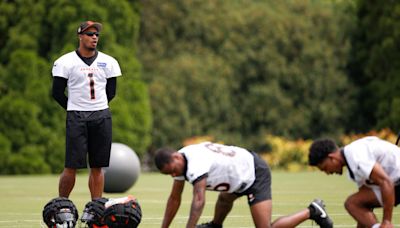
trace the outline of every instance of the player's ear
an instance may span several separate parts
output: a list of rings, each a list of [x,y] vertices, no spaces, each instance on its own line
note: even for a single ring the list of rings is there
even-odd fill
[[[180,154],[180,153],[175,152],[173,153],[172,154],[172,159],[175,159],[173,160],[178,159],[179,159],[181,155]]]
[[[337,153],[333,152],[334,153],[329,153],[328,156],[328,158],[338,160],[339,158]]]
[[[173,161],[180,163],[182,163],[186,160],[182,157],[184,156],[180,153],[176,152],[172,154],[172,157]]]

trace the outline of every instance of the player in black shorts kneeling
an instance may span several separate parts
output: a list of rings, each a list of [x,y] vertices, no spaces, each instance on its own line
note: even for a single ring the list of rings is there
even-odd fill
[[[242,196],[247,196],[249,206],[255,226],[260,228],[271,227],[295,227],[306,220],[311,219],[315,221],[320,227],[329,228],[333,227],[333,223],[327,214],[322,200],[315,200],[306,208],[291,215],[281,217],[272,222],[271,219],[272,205],[271,192],[271,174],[268,165],[256,154],[240,147],[230,146],[208,142],[198,144],[192,145],[183,148],[178,151],[173,149],[165,148],[160,149],[156,152],[155,163],[161,173],[171,175],[174,179],[172,190],[168,199],[164,215],[162,226],[164,228],[169,227],[179,208],[181,201],[181,195],[184,188],[185,180],[193,185],[193,197],[188,221],[186,227],[213,228],[211,227],[220,228],[231,209],[235,200]],[[219,195],[215,208],[213,221],[196,226],[205,204],[205,194],[206,190],[220,191]]]

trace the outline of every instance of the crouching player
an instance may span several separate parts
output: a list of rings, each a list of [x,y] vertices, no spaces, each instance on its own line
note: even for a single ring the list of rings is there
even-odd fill
[[[235,200],[242,196],[247,196],[248,202],[253,220],[255,226],[259,228],[274,227],[295,227],[299,224],[309,219],[313,220],[322,227],[330,228],[333,227],[333,223],[327,214],[322,200],[314,200],[307,208],[288,216],[283,216],[272,222],[271,221],[272,206],[271,191],[271,174],[268,166],[257,154],[236,146],[230,146],[208,142],[187,146],[177,151],[169,148],[162,148],[157,151],[155,157],[155,164],[161,173],[171,175],[174,179],[172,190],[168,199],[162,224],[163,228],[169,227],[180,206],[185,180],[193,185],[193,197],[191,205],[190,214],[186,226],[188,228],[196,227],[201,228],[221,227],[226,217],[231,210]],[[220,191],[215,207],[213,220],[207,223],[196,226],[205,205],[205,194],[206,190]]]
[[[348,175],[352,181],[356,183],[358,190],[347,198],[345,202],[345,208],[349,213],[357,222],[357,227],[371,227],[375,228],[379,227],[384,228],[389,227],[393,227],[392,219],[394,206],[400,204],[400,148],[392,143],[385,141],[373,136],[369,136],[357,140],[343,147],[339,147],[332,139],[319,139],[314,141],[309,150],[309,165],[318,167],[322,171],[328,174],[337,174],[342,175],[344,167],[347,167]],[[382,208],[383,212],[382,219],[380,222],[374,212],[374,208]]]

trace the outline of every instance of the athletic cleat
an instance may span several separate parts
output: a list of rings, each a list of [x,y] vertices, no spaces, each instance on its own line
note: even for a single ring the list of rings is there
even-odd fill
[[[219,225],[212,222],[214,221],[209,221],[211,222],[203,223],[201,224],[196,226],[196,228],[222,228],[222,225]]]
[[[308,208],[310,212],[310,219],[314,220],[321,228],[331,228],[333,227],[333,223],[329,216],[328,215],[325,209],[325,206],[322,200],[318,199],[315,199],[309,206]]]

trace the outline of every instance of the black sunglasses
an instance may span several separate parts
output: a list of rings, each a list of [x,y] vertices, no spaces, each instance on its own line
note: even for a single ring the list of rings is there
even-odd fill
[[[85,32],[82,34],[88,35],[86,36],[91,36],[96,35],[98,38],[100,34],[98,33],[100,32]]]

